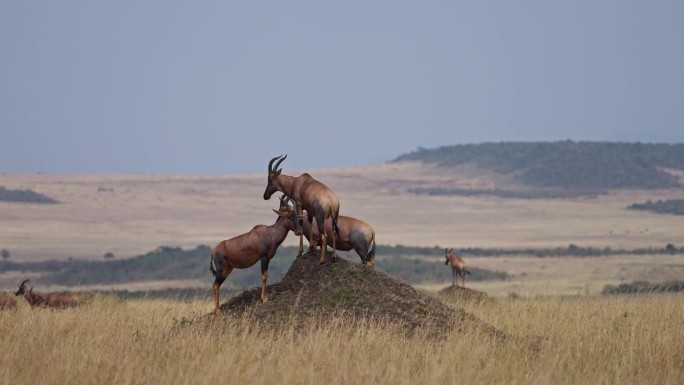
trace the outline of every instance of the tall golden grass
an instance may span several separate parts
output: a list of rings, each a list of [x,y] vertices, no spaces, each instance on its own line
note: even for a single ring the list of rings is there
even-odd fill
[[[206,317],[212,305],[209,301],[138,300],[123,301],[107,297],[96,297],[83,307],[63,310],[31,309],[23,302],[17,309],[0,313],[0,384],[453,384],[457,383],[504,384],[684,384],[684,295],[649,295],[621,297],[558,297],[539,299],[510,299],[479,305],[465,305],[466,310],[514,337],[504,341],[473,331],[446,330],[444,338],[435,339],[421,333],[408,334],[396,326],[368,321],[352,322],[343,318],[313,320],[305,326],[284,325],[276,331],[246,316],[239,319]]]

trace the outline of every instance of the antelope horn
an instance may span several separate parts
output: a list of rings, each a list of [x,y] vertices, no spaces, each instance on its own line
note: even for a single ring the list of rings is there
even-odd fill
[[[24,286],[26,282],[29,282],[30,280],[31,279],[27,279],[23,281],[20,285],[20,286]]]
[[[278,170],[278,168],[283,161],[287,158],[287,154],[285,154],[285,156],[281,158],[281,159],[277,161],[274,167],[274,172],[278,172],[282,171],[282,169]]]
[[[278,156],[270,160],[269,164],[268,165],[268,171],[269,173],[273,171],[272,166],[273,162],[278,159],[282,157],[282,155],[280,156]]]
[[[296,201],[293,199],[288,197],[287,199],[288,201],[288,205],[291,200],[292,203],[294,212],[297,214],[298,213]]]

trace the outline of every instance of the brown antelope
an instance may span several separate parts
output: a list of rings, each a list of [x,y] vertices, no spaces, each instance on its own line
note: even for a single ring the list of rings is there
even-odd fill
[[[0,310],[15,308],[17,304],[16,300],[12,297],[8,295],[4,295],[0,294]]]
[[[336,260],[336,237],[339,233],[337,220],[339,213],[339,200],[332,190],[306,173],[296,177],[281,174],[282,169],[278,169],[279,165],[286,159],[287,155],[272,158],[268,165],[268,176],[267,185],[263,196],[266,201],[277,191],[282,192],[296,202],[299,210],[296,214],[301,215],[305,209],[310,223],[315,218],[320,237],[322,247],[319,264],[324,264],[327,244],[327,236],[331,234],[333,253],[332,259]],[[327,218],[331,218],[334,231],[327,234],[324,230],[324,223]],[[303,253],[303,238],[300,234],[300,244],[298,252],[298,256]],[[275,167],[272,163],[277,160]]]
[[[455,286],[455,279],[457,275],[461,277],[461,286],[465,288],[465,278],[466,274],[470,275],[470,271],[467,270],[466,264],[462,258],[456,254],[451,252],[453,248],[449,249],[445,249],[445,265],[451,264],[452,274],[452,286]]]
[[[375,234],[374,230],[368,223],[356,218],[345,216],[339,216],[337,221],[338,225],[339,233],[337,241],[337,250],[348,251],[354,249],[361,259],[363,264],[374,267],[375,242]],[[320,239],[317,227],[311,225],[310,221],[304,220],[303,227],[304,235],[310,243],[309,251],[315,250]],[[330,236],[333,231],[331,221],[325,221],[325,231]]]
[[[301,229],[297,212],[297,204],[293,201],[293,208],[281,199],[281,207],[279,211],[273,210],[279,217],[273,225],[257,225],[249,232],[218,243],[211,252],[210,269],[215,278],[213,286],[216,313],[219,313],[219,294],[220,286],[234,269],[241,269],[248,268],[261,261],[262,284],[261,299],[263,303],[267,302],[266,284],[268,276],[268,266],[271,259],[275,256],[277,250],[291,230],[297,235],[301,235]]]
[[[33,292],[33,286],[29,289],[25,284],[30,280],[26,279],[21,283],[18,290],[15,294],[17,296],[22,295],[32,307],[39,306],[43,306],[59,308],[74,307],[79,306],[79,299],[78,295],[69,293],[58,293],[54,292],[48,293]]]

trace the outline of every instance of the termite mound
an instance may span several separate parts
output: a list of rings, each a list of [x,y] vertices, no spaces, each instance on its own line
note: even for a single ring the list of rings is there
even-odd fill
[[[437,292],[438,297],[450,303],[454,303],[455,305],[474,304],[492,304],[498,302],[494,298],[483,292],[459,286],[448,286]]]
[[[222,313],[227,316],[243,316],[247,314],[260,322],[272,323],[276,326],[289,322],[298,322],[314,319],[325,319],[331,316],[349,317],[352,321],[368,319],[399,324],[409,331],[426,330],[442,334],[445,330],[472,328],[497,338],[506,338],[506,334],[461,309],[448,306],[433,296],[419,292],[411,286],[393,278],[382,272],[364,265],[339,258],[333,263],[330,259],[332,253],[328,252],[325,264],[318,265],[319,253],[311,252],[296,258],[281,281],[267,286],[269,302],[261,304],[259,287],[248,289],[234,296],[220,306]]]

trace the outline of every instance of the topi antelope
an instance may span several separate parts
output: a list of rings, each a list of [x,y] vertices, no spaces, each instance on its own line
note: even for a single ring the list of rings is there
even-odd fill
[[[11,296],[5,295],[0,294],[0,310],[7,309],[16,308],[17,304],[16,300],[12,297]]]
[[[467,270],[466,264],[462,258],[456,254],[452,253],[453,248],[449,249],[445,249],[445,265],[451,264],[452,274],[452,286],[455,286],[455,279],[456,275],[460,276],[461,280],[461,286],[465,288],[465,278],[466,274],[470,275],[470,271]]]
[[[322,247],[319,264],[324,264],[327,245],[327,236],[331,235],[333,252],[332,259],[336,260],[336,237],[339,233],[337,219],[339,215],[339,200],[332,190],[306,173],[296,177],[281,174],[282,169],[278,169],[279,165],[286,159],[287,155],[272,158],[268,165],[268,176],[267,185],[263,196],[266,201],[278,190],[294,200],[298,206],[298,215],[302,215],[303,210],[306,210],[309,222],[315,218],[320,237]],[[324,223],[327,218],[331,218],[334,231],[328,233],[324,231]],[[300,244],[298,252],[298,256],[303,253],[303,238],[300,234]],[[272,164],[277,160],[276,166]]]
[[[285,201],[281,199],[281,206],[279,211],[273,210],[279,217],[273,225],[257,225],[249,232],[221,242],[216,245],[211,252],[210,269],[215,278],[213,286],[216,313],[219,313],[219,294],[220,286],[234,269],[241,269],[248,268],[261,261],[262,284],[261,299],[264,304],[268,301],[265,287],[268,276],[268,266],[271,259],[275,256],[277,250],[291,230],[297,235],[301,235],[301,229],[297,212],[297,204],[293,201],[292,209]]]
[[[49,293],[44,293],[34,292],[32,286],[30,289],[25,285],[30,280],[26,279],[21,283],[18,290],[15,294],[15,296],[23,295],[31,307],[40,306],[45,306],[58,308],[75,307],[79,305],[79,299],[78,295],[69,293],[57,293],[53,292]]]
[[[337,250],[348,251],[354,249],[361,259],[363,264],[374,267],[375,242],[375,234],[374,230],[368,223],[356,218],[345,216],[338,216],[338,223],[339,233],[337,241]],[[304,220],[303,227],[304,235],[310,243],[309,251],[315,250],[320,239],[317,227],[312,227],[308,220]],[[329,235],[333,232],[331,221],[325,221],[325,231]]]

